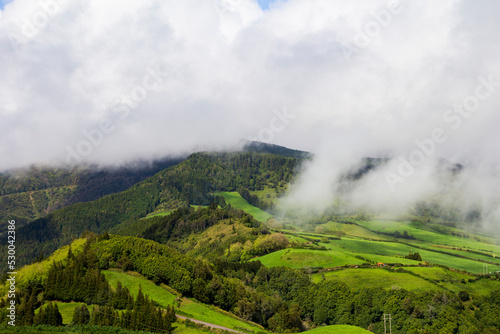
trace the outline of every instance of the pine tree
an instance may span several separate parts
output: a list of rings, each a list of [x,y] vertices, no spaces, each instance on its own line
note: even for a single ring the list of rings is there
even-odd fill
[[[76,325],[85,325],[89,323],[90,319],[90,313],[87,308],[85,304],[76,308],[75,309],[73,315],[73,324]]]

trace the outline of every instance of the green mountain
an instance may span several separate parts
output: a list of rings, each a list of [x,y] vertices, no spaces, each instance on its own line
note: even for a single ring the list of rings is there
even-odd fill
[[[245,190],[254,191],[283,188],[290,182],[300,161],[299,159],[266,154],[248,153],[196,153],[188,157],[185,161],[164,170],[122,192],[105,196],[95,201],[74,204],[52,212],[46,216],[18,228],[17,234],[18,260],[23,265],[37,257],[40,253],[49,254],[62,245],[67,244],[74,238],[79,236],[86,230],[101,233],[105,231],[136,235],[136,226],[149,223],[140,219],[152,213],[162,213],[189,205],[208,205],[215,200],[214,193],[222,191],[240,191]]]

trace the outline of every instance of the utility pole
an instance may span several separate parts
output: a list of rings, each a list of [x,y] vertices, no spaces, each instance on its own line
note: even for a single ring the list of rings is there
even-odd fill
[[[391,314],[384,314],[384,333],[387,334],[387,328],[386,321],[389,320],[389,326],[390,332],[388,333],[392,334],[392,321]]]

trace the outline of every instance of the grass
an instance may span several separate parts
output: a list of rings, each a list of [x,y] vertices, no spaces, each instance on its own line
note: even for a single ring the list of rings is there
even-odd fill
[[[452,267],[456,269],[463,270],[473,273],[481,273],[484,263],[472,260],[460,258],[452,255],[438,253],[430,250],[420,249],[410,245],[398,243],[369,241],[365,240],[357,240],[345,238],[341,240],[332,242],[352,252],[373,254],[391,256],[404,256],[411,252],[417,252],[421,254],[423,261]],[[490,271],[500,271],[500,266],[490,265],[488,267]]]
[[[137,296],[139,289],[139,285],[141,288],[143,293],[156,301],[161,307],[165,307],[173,305],[176,298],[174,294],[163,288],[142,277],[138,274],[138,276],[134,276],[126,274],[122,272],[113,271],[107,270],[102,271],[102,272],[113,288],[116,288],[118,282],[121,282],[123,286],[127,287],[132,295],[135,297]]]
[[[58,309],[62,316],[64,326],[65,325],[69,324],[72,322],[74,310],[78,307],[79,307],[86,304],[82,303],[70,303],[56,302]],[[41,308],[43,308],[48,304],[45,304],[39,308],[35,310],[35,314],[37,314]],[[91,312],[91,309],[88,310]]]
[[[400,288],[411,291],[416,290],[432,291],[441,290],[448,290],[458,293],[459,291],[466,290],[472,295],[489,295],[494,291],[500,289],[500,281],[492,280],[485,278],[475,281],[476,277],[471,275],[450,270],[440,267],[405,267],[404,270],[412,272],[418,276],[403,272],[392,271],[380,268],[346,269],[314,274],[312,276],[313,282],[317,283],[323,281],[323,279],[341,281],[353,289],[358,289],[366,287],[370,287],[383,289]]]
[[[172,211],[166,211],[162,212],[154,212],[149,214],[145,217],[141,218],[141,220],[144,219],[146,219],[158,216],[166,216],[170,215]]]
[[[347,269],[328,272],[313,275],[313,281],[317,283],[323,281],[323,274],[326,280],[332,280],[341,281],[353,289],[357,289],[365,287],[370,287],[383,289],[400,288],[408,290],[436,290],[441,289],[435,285],[421,278],[419,278],[407,273],[399,273],[380,268],[365,268],[363,269]]]
[[[429,263],[447,266],[460,270],[465,270],[471,273],[482,273],[484,263],[474,259],[482,259],[497,263],[498,259],[483,255],[479,255],[468,252],[439,248],[428,245],[420,249],[418,243],[410,244],[357,239],[343,237],[341,240],[332,240],[328,243],[318,243],[319,246],[325,246],[329,250],[293,249],[282,250],[257,258],[266,266],[272,267],[279,266],[285,266],[293,268],[318,267],[330,268],[351,265],[357,265],[368,262],[374,263],[378,262],[407,265],[416,265],[417,261],[405,259],[406,254],[417,252],[421,254],[423,260]],[[295,236],[289,235],[290,241],[303,242],[302,237],[311,239],[319,239],[322,234],[311,233],[303,234],[299,233]],[[500,271],[500,265],[488,264],[488,271]],[[468,256],[472,258],[462,258],[455,255]],[[451,254],[444,254],[440,252],[445,252]]]
[[[133,296],[137,296],[140,285],[144,294],[148,296],[162,307],[173,305],[179,310],[181,314],[194,319],[218,325],[237,330],[246,331],[261,331],[266,332],[259,325],[248,323],[232,315],[226,313],[212,306],[206,305],[190,299],[184,298],[179,301],[176,301],[177,296],[163,287],[158,286],[138,274],[131,274],[115,271],[107,270],[103,272],[110,283],[115,289],[119,280],[124,286],[129,289]]]
[[[367,334],[372,333],[368,331],[359,327],[352,326],[346,325],[334,325],[332,326],[325,326],[304,332],[304,333],[309,334]]]
[[[358,224],[370,230],[378,232],[391,234],[398,230],[401,234],[406,231],[417,239],[423,241],[433,244],[445,245],[457,247],[464,247],[477,250],[493,252],[498,255],[500,255],[500,246],[498,246],[484,242],[479,241],[469,238],[454,236],[448,234],[444,234],[420,222],[409,222],[375,220],[371,221],[357,221]],[[481,240],[490,242],[492,238],[481,238]]]
[[[442,251],[448,253],[455,254],[469,258],[474,259],[482,260],[496,263],[500,265],[500,257],[497,257],[487,256],[492,254],[488,254],[490,253],[477,254],[467,250],[468,249],[446,247],[434,245],[434,246],[425,247],[425,248],[433,250]]]
[[[362,226],[353,224],[348,224],[330,221],[330,222],[317,226],[323,227],[326,231],[330,230],[335,231],[341,231],[348,235],[352,237],[357,237],[365,239],[380,240],[389,240],[394,241],[393,237],[380,234],[371,231]]]
[[[45,283],[50,268],[54,262],[58,262],[63,260],[67,258],[68,250],[70,246],[68,245],[57,250],[46,259],[40,262],[25,266],[18,270],[16,276],[17,286],[22,288],[27,286],[29,280],[40,280]],[[82,251],[87,239],[82,238],[74,240],[71,245],[72,251],[75,255]],[[0,285],[0,295],[5,294],[7,290],[5,285]]]
[[[410,271],[420,276],[433,280],[447,281],[452,282],[456,281],[457,282],[463,280],[461,279],[467,280],[474,277],[467,274],[449,270],[445,268],[439,267],[409,267],[404,270]]]
[[[229,203],[232,207],[237,209],[242,210],[251,215],[257,220],[264,222],[273,217],[272,215],[265,211],[261,210],[261,209],[251,205],[243,198],[241,196],[238,192],[221,192],[216,195],[222,195],[227,203]]]
[[[285,233],[287,237],[291,243],[306,243],[309,241],[297,235],[293,235],[291,234]]]
[[[355,256],[341,251],[331,250],[324,251],[320,250],[298,249],[285,249],[257,258],[257,259],[261,261],[263,265],[270,267],[283,266],[293,268],[316,267],[322,267],[327,268],[338,267],[351,264],[362,264],[364,261],[355,257]]]
[[[491,280],[484,278],[486,279],[480,279],[479,281],[464,283],[459,282],[459,283],[446,282],[440,283],[445,287],[457,293],[462,290],[466,290],[472,295],[490,295],[494,291],[500,289],[500,281]]]

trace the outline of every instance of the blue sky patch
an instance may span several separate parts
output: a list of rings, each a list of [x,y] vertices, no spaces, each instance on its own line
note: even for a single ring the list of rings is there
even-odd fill
[[[276,0],[257,0],[262,9],[266,10],[269,9],[269,5],[275,1]]]

